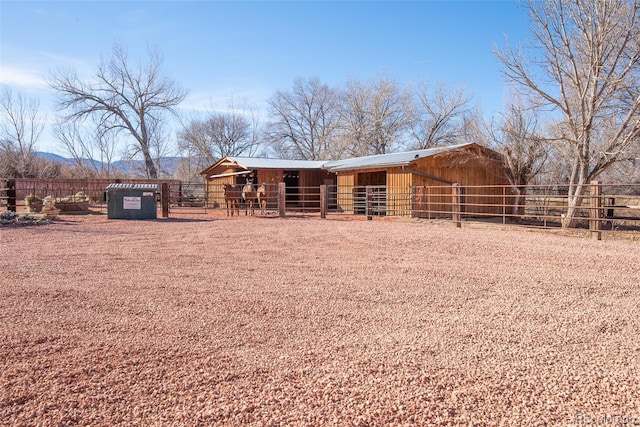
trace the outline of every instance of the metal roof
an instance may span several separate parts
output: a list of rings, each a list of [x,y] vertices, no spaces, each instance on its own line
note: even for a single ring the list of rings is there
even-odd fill
[[[289,169],[293,170],[306,169],[318,169],[322,168],[326,161],[300,160],[275,159],[271,158],[240,157],[227,157],[226,159],[246,169]]]
[[[235,156],[224,158],[220,161],[206,170],[210,170],[215,166],[224,165],[242,168],[246,170],[267,169],[299,170],[304,169],[324,169],[330,172],[351,170],[381,168],[403,166],[407,166],[415,160],[475,145],[477,143],[466,143],[427,149],[352,158],[350,159],[329,161],[295,160],[268,158],[244,157]],[[215,177],[230,176],[234,173],[208,176]],[[245,172],[235,172],[240,175]]]
[[[227,173],[214,175],[210,175],[206,178],[216,178],[233,176],[246,175],[250,174],[253,172],[249,170],[244,171],[231,173]]]
[[[323,166],[326,170],[333,172],[339,171],[359,169],[368,169],[382,167],[407,166],[413,161],[421,158],[428,157],[445,152],[452,151],[469,146],[474,145],[473,143],[460,144],[442,147],[438,147],[422,150],[418,150],[361,157],[343,160],[331,161],[325,162]]]
[[[158,184],[151,184],[143,183],[139,184],[135,183],[112,183],[107,186],[107,190],[114,189],[126,189],[149,190],[158,190]]]

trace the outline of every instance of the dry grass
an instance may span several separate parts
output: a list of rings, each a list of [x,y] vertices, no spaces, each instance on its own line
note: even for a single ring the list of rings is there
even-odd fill
[[[589,421],[640,421],[640,279],[640,253],[636,241],[600,241],[507,229],[465,228],[407,220],[343,221],[287,218],[175,219],[152,221],[107,221],[104,216],[72,217],[41,227],[0,228],[3,256],[0,260],[0,424],[16,426],[109,425],[335,425],[582,425]]]

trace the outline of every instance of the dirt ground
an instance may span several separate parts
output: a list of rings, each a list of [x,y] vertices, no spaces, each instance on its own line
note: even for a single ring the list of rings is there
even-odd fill
[[[544,425],[640,425],[640,252],[637,241],[591,239],[495,227],[468,227],[406,219],[362,221],[326,220],[315,218],[227,218],[205,215],[145,221],[107,220],[105,215],[64,217],[47,226],[0,227],[0,426],[138,425],[231,426]]]

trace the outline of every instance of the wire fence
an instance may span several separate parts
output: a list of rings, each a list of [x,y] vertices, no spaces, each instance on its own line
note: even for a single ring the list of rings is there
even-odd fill
[[[640,231],[640,184],[589,183],[583,188],[580,197],[572,199],[572,188],[567,184],[516,186],[474,186],[452,185],[400,187],[384,186],[337,186],[294,187],[278,184],[266,184],[261,194],[257,194],[257,185],[251,193],[241,192],[234,214],[272,216],[303,215],[318,215],[325,217],[348,215],[364,215],[368,219],[385,216],[451,220],[459,226],[464,221],[487,221],[505,224],[519,224],[531,227],[561,227],[571,211],[571,227],[588,229],[596,233],[621,230]],[[76,205],[77,209],[105,210],[105,187],[76,185],[66,181],[64,186],[50,182],[26,185],[15,180],[0,180],[0,209],[30,208],[28,198],[43,198],[47,195],[55,198],[56,204]],[[178,215],[182,212],[205,213],[215,210],[229,211],[224,186],[199,183],[183,183],[179,182],[161,182],[158,198],[166,215]]]

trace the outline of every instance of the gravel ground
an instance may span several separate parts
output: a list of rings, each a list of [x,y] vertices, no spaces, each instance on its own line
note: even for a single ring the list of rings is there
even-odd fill
[[[68,217],[45,226],[0,228],[0,424],[13,426],[132,425],[378,426],[397,425],[640,425],[640,253],[637,241],[588,239],[491,227],[462,227],[407,219],[354,221],[307,218],[220,218],[208,215],[151,221],[119,221],[100,216]]]

